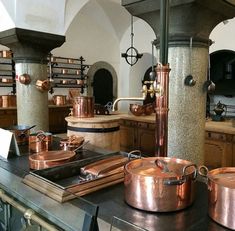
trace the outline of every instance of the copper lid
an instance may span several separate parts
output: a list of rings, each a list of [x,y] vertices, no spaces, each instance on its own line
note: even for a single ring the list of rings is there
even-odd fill
[[[176,159],[177,158],[161,157],[148,157],[150,158],[145,158],[133,160],[126,165],[125,169],[132,174],[136,174],[137,175],[153,177],[162,178],[181,177],[183,174],[183,170],[185,166],[189,165],[193,164],[192,163],[186,160]],[[186,172],[186,175],[191,173],[195,171],[193,167],[189,167]]]
[[[210,171],[207,176],[208,176],[209,179],[215,183],[220,185],[226,187],[230,188],[235,189],[235,167],[224,167],[222,168],[218,168]]]

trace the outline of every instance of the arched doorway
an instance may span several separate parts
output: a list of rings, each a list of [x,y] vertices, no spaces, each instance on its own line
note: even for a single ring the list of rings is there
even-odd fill
[[[112,75],[107,69],[103,68],[101,68],[95,72],[93,82],[93,95],[95,99],[95,104],[98,104],[105,105],[109,102],[113,102],[113,80]]]
[[[98,95],[97,90],[107,91],[112,92],[112,100],[110,97],[111,97],[111,93],[107,94],[108,96],[109,94],[108,101],[109,99],[112,103],[117,97],[117,75],[115,69],[109,63],[102,61],[101,61],[94,63],[89,69],[87,74],[88,76],[88,85],[92,87],[88,87],[88,95],[93,96]],[[101,84],[100,88],[95,85]],[[104,77],[102,76],[109,76],[102,80]],[[108,87],[104,87],[107,83]],[[96,98],[94,102],[97,102]],[[96,76],[96,81],[95,78],[95,74]]]

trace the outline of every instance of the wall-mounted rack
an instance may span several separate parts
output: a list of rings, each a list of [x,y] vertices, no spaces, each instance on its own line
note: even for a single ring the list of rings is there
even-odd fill
[[[13,54],[10,50],[6,50],[4,51],[0,51],[0,87],[12,87],[12,89],[11,93],[14,94],[16,93],[15,73],[15,64],[13,58]]]
[[[50,53],[49,58],[48,66],[49,68],[49,78],[52,83],[52,87],[49,93],[53,93],[53,88],[80,88],[81,93],[84,93],[84,89],[88,87],[87,84],[87,80],[88,76],[87,76],[86,72],[90,65],[84,64],[85,60],[82,56],[79,59],[62,57],[56,56],[52,56]]]

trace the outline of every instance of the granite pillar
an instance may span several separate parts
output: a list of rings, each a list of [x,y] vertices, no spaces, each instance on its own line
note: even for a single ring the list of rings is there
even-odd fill
[[[49,52],[53,49],[63,44],[65,40],[64,36],[17,28],[14,28],[6,31],[0,32],[0,43],[10,48],[13,53],[13,58],[15,62],[16,82],[17,108],[17,119],[19,125],[36,125],[35,130],[49,131],[49,123],[48,100],[48,91],[40,91],[36,86],[37,80],[48,80],[47,64],[48,60],[47,59]],[[32,81],[28,84],[23,84],[19,81],[19,77],[23,74],[28,74]]]

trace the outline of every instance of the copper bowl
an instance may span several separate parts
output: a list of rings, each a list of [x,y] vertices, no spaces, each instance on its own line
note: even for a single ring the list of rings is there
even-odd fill
[[[147,104],[143,106],[144,108],[144,114],[146,115],[150,115],[154,112],[154,108],[152,103],[148,104]]]
[[[144,106],[139,104],[130,104],[130,110],[133,115],[137,116],[141,116],[144,112]]]

